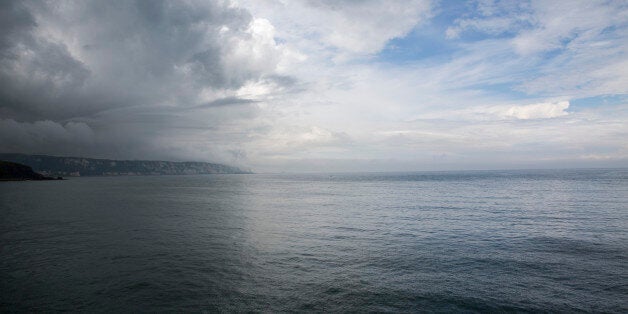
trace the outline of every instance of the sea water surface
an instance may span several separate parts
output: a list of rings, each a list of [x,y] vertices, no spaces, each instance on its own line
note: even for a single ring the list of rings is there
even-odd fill
[[[228,175],[71,178],[65,181],[23,182],[0,182],[0,312],[88,311],[93,312],[213,312],[218,311],[313,312],[493,312],[497,311],[628,312],[628,169],[601,170],[560,170],[288,175]]]

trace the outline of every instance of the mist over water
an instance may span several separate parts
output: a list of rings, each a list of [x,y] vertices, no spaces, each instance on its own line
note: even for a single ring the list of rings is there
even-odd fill
[[[3,182],[0,186],[0,312],[62,310],[107,312],[202,311],[472,311],[570,311],[628,312],[628,170],[562,170],[293,175],[232,175],[74,178],[66,181],[38,182]]]

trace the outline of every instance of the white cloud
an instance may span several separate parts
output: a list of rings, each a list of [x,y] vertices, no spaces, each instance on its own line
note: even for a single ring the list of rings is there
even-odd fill
[[[303,30],[293,42],[290,35],[297,32],[291,28],[287,31],[278,25],[294,25],[274,16],[268,18],[285,38],[284,44],[302,48],[305,53],[314,53],[293,73],[309,83],[307,90],[299,94],[272,100],[265,115],[270,129],[261,137],[284,138],[280,141],[251,142],[248,151],[265,151],[263,156],[250,155],[257,169],[276,169],[284,166],[291,169],[327,169],[363,167],[373,170],[395,169],[399,170],[466,167],[508,167],[560,160],[560,166],[576,162],[584,152],[597,152],[614,160],[622,160],[623,135],[627,134],[625,105],[618,106],[618,112],[600,114],[595,110],[583,112],[568,111],[572,99],[601,92],[620,93],[624,90],[621,67],[614,66],[624,58],[620,52],[626,44],[613,38],[594,37],[567,47],[565,55],[550,59],[542,58],[542,51],[523,54],[506,34],[516,37],[542,24],[538,20],[562,18],[558,11],[542,18],[539,12],[544,8],[527,5],[526,15],[518,16],[518,10],[507,17],[485,5],[486,16],[458,24],[461,37],[469,30],[481,31],[498,37],[462,44],[457,51],[443,62],[408,62],[398,66],[394,64],[334,63],[336,54],[320,53],[311,46],[317,39],[329,46],[328,40],[302,34],[316,35],[319,28]],[[299,125],[314,125],[333,134],[344,134],[351,139],[350,145],[342,141],[328,141],[323,145],[307,144],[303,146],[271,145],[298,139],[302,133],[297,131],[272,133],[294,124]],[[610,42],[606,47],[589,45],[601,41]],[[501,93],[490,90],[494,85],[507,90]],[[512,88],[524,95],[512,98]],[[582,69],[587,69],[587,74],[577,74]],[[592,25],[582,28],[583,33]],[[338,160],[353,160],[347,163]],[[279,10],[272,14],[281,15]]]
[[[447,66],[459,65],[459,73],[475,73],[474,69],[481,70],[480,75],[469,78],[468,82],[512,84],[514,89],[532,96],[577,98],[608,94],[619,94],[628,93],[628,78],[626,50],[628,32],[626,21],[628,17],[628,8],[623,1],[596,2],[592,1],[532,1],[526,2],[514,1],[478,1],[472,17],[458,19],[446,30],[446,36],[453,38],[464,36],[465,32],[474,31],[489,35],[486,39],[465,44],[462,52]],[[447,67],[440,66],[444,73],[451,74],[445,71]],[[453,73],[455,79],[460,74]],[[493,81],[484,81],[489,77]],[[501,82],[492,79],[497,77]]]
[[[532,28],[523,31],[511,41],[519,54],[527,55],[562,48],[565,43],[573,41],[580,42],[593,40],[609,27],[625,23],[628,13],[628,9],[622,1],[610,1],[605,3],[590,1],[532,1],[532,9],[534,13],[534,24]]]
[[[466,5],[475,6],[476,10],[468,13],[477,15],[472,17],[462,17],[455,20],[453,24],[446,29],[446,37],[449,39],[454,39],[459,37],[466,32],[478,32],[493,35],[501,35],[508,32],[516,32],[529,26],[534,22],[534,17],[530,10],[529,3],[524,1],[471,1]]]
[[[480,113],[484,113],[501,118],[513,118],[522,120],[533,119],[544,119],[560,117],[568,114],[565,110],[569,108],[569,101],[562,101],[560,102],[550,102],[524,105],[502,106],[494,106],[480,109],[475,112]]]
[[[237,1],[243,6],[250,8],[254,14],[266,17],[279,29],[278,35],[307,54],[325,55],[346,58],[352,56],[376,53],[391,39],[398,37],[402,37],[418,24],[429,17],[431,8],[430,1],[424,0],[400,1],[313,1],[290,1],[274,0],[252,1]]]
[[[418,115],[407,120],[412,121],[432,119],[437,119],[457,121],[476,121],[480,120],[485,121],[514,120],[548,119],[562,117],[570,114],[566,111],[570,105],[568,101],[557,101],[555,102],[546,102],[522,105],[510,105],[506,104],[492,105],[470,105],[463,109],[435,110]]]

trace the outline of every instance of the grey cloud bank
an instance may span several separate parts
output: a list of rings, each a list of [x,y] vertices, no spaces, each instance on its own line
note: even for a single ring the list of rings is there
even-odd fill
[[[250,104],[251,100],[238,98],[233,92],[248,82],[273,74],[277,63],[272,38],[267,42],[252,30],[252,17],[246,10],[233,7],[225,2],[198,1],[184,2],[156,1],[65,1],[51,2],[29,1],[4,1],[1,5],[2,18],[0,74],[0,107],[3,150],[49,153],[78,153],[90,155],[116,157],[135,157],[147,153],[162,155],[159,138],[177,133],[179,128],[195,128],[205,131],[214,129],[225,121],[255,115],[255,110],[244,108],[228,112],[217,110],[198,120],[193,110],[232,104]]]

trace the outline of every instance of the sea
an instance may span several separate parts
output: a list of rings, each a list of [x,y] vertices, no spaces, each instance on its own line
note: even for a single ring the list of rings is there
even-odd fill
[[[541,170],[326,174],[273,174],[111,177],[82,177],[59,181],[0,182],[0,312],[198,312],[203,313],[226,312],[588,312],[628,313],[628,169],[580,169],[576,170]]]

